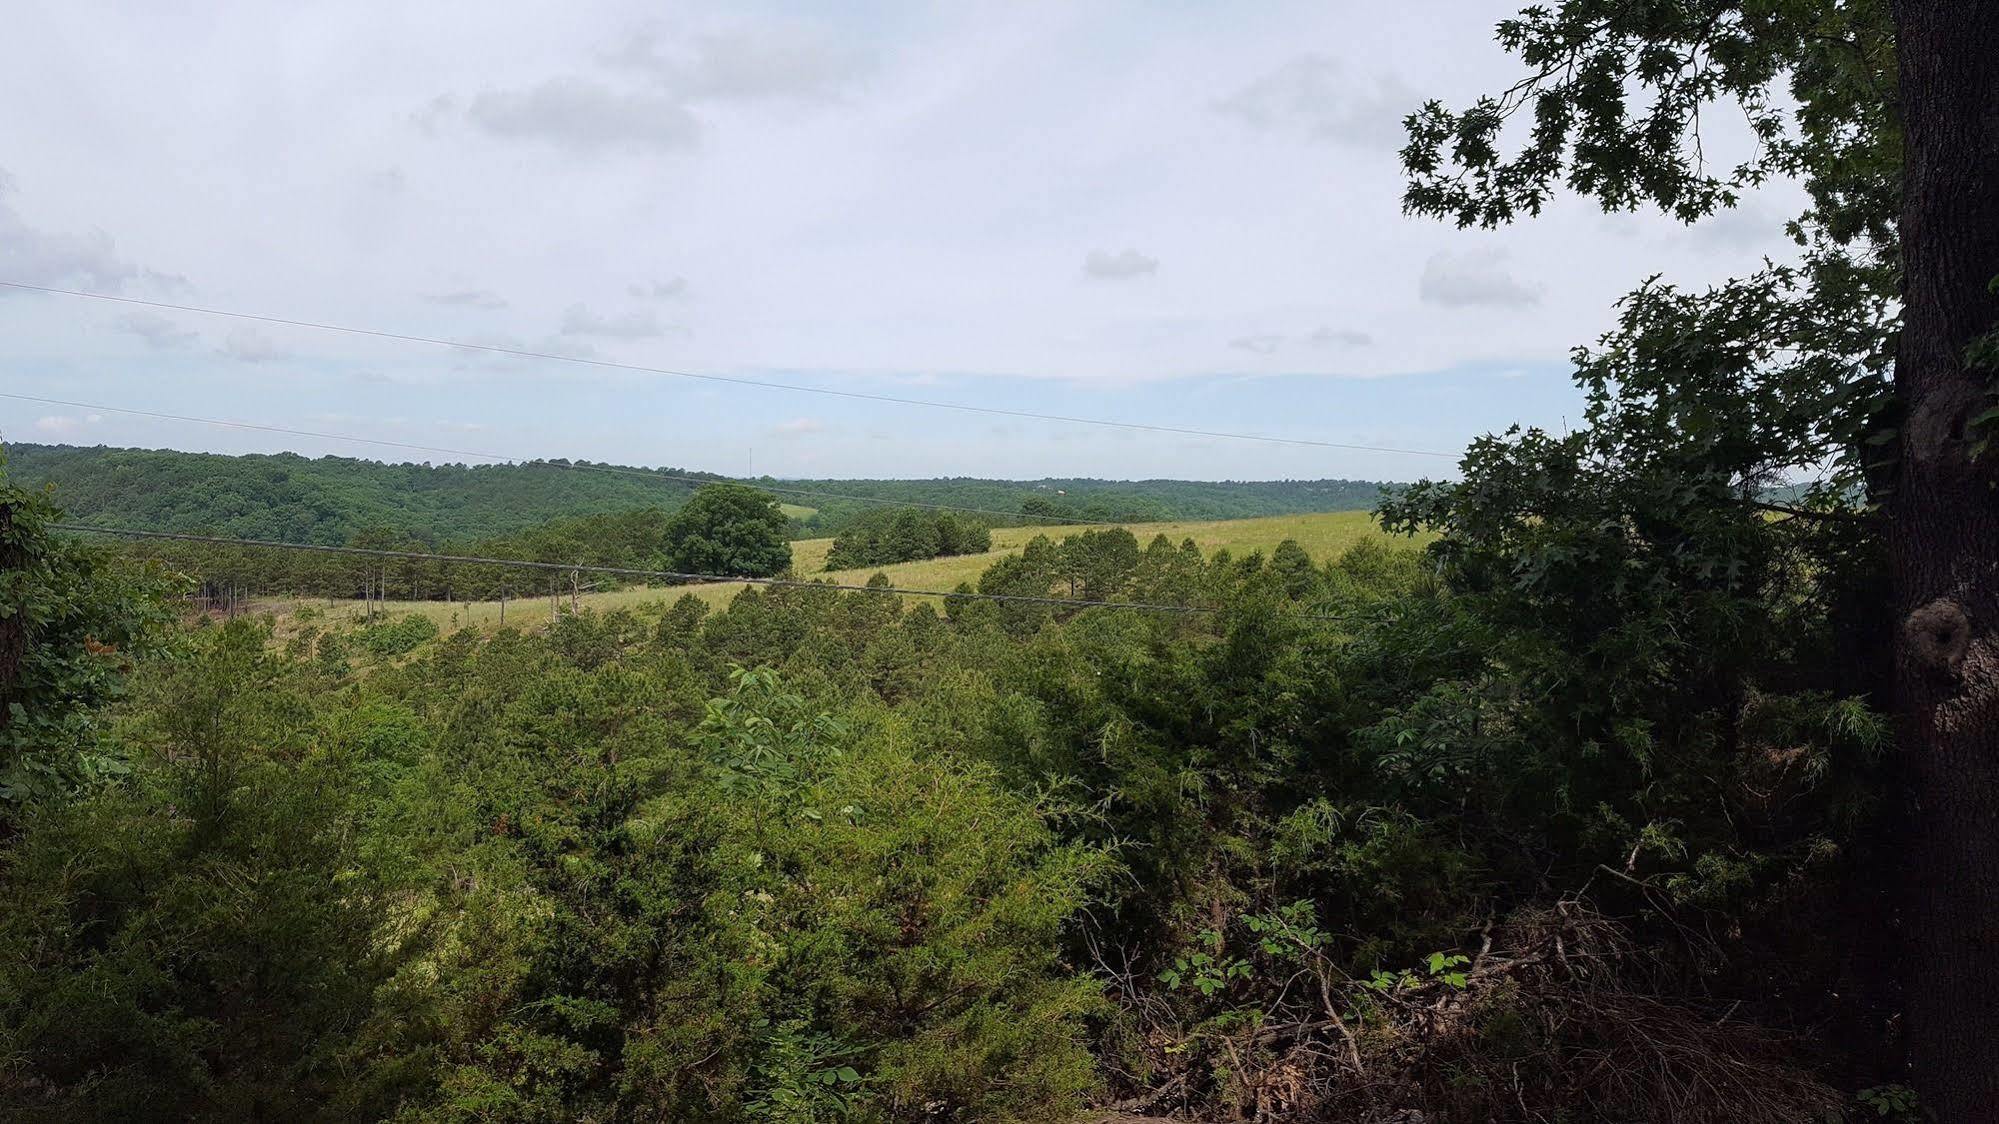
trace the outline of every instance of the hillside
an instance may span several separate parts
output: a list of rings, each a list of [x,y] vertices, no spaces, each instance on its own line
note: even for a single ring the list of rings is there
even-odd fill
[[[359,531],[381,531],[437,543],[462,542],[516,532],[565,516],[679,506],[697,483],[676,477],[722,478],[674,468],[650,469],[556,461],[519,465],[396,464],[342,457],[307,458],[293,454],[226,455],[122,448],[13,444],[6,447],[9,475],[25,486],[55,485],[57,500],[77,522],[317,543],[343,543]],[[1369,508],[1383,489],[1377,482],[1341,480],[1247,482],[945,479],[927,480],[764,480],[758,483],[780,488],[803,537],[834,533],[853,515],[874,505],[861,500],[822,499],[801,493],[831,492],[889,502],[963,506],[1021,515],[1022,522],[1068,516],[1133,520],[1209,520]]]

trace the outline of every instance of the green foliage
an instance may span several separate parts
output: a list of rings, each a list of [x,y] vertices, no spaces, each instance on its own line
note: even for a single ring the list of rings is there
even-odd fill
[[[460,1120],[1073,1120],[1093,1093],[1121,1098],[1170,1084],[1190,1107],[1304,1112],[1303,1103],[1262,1101],[1291,1057],[1348,1057],[1335,1016],[1361,1049],[1440,1089],[1432,1046],[1468,1075],[1590,1047],[1539,1038],[1534,1003],[1570,1002],[1559,992],[1509,1000],[1493,963],[1559,964],[1535,933],[1559,932],[1582,963],[1611,963],[1576,930],[1533,921],[1580,894],[1620,911],[1656,966],[1647,993],[1697,987],[1759,1013],[1747,973],[1672,968],[1684,911],[1748,944],[1846,863],[1867,825],[1886,731],[1823,655],[1848,587],[1864,588],[1865,550],[1828,566],[1835,528],[1740,519],[1608,532],[1591,504],[1556,491],[1540,519],[1498,519],[1473,499],[1538,486],[1498,456],[1455,491],[1418,490],[1406,510],[1455,522],[1428,555],[1368,543],[1318,567],[1294,547],[1240,559],[1104,531],[1034,541],[979,582],[1048,603],[907,608],[892,594],[807,587],[744,591],[719,612],[686,595],[629,612],[566,614],[537,631],[439,636],[399,619],[356,628],[309,620],[293,644],[244,622],[190,628],[187,651],[149,658],[138,690],[92,712],[130,777],[85,799],[35,796],[9,867],[2,971],[6,1107],[58,1116],[112,1115],[153,1086],[173,1114]],[[1206,605],[1214,614],[1162,614],[1064,604],[1094,594]],[[1835,966],[1809,951],[1779,960],[1801,994],[1826,995]],[[1525,1067],[1529,1085],[1490,1104],[1559,1104],[1559,1070]],[[1417,1010],[1507,1027],[1445,1040],[1422,1040]],[[1572,556],[1618,560],[1622,585]],[[81,1002],[96,1022],[65,1024],[55,1014]],[[1705,668],[1695,643],[1734,661]]]
[[[1915,1091],[1905,1085],[1889,1084],[1862,1089],[1856,1095],[1856,1099],[1865,1111],[1861,1114],[1863,1118],[1913,1124],[1926,1118]]]
[[[597,516],[620,518],[639,512],[673,513],[702,483],[722,481],[713,475],[671,468],[649,478],[647,469],[556,460],[518,464],[463,465],[393,464],[339,457],[307,458],[291,454],[230,456],[153,450],[12,444],[16,478],[37,486],[50,483],[82,522],[338,545],[367,532],[437,544],[507,543]],[[814,508],[795,523],[796,538],[833,535],[898,503],[1024,512],[1018,519],[987,515],[995,524],[1032,522],[1049,516],[1132,521],[1226,519],[1311,512],[1364,510],[1378,498],[1382,484],[1353,480],[1247,482],[1058,480],[1012,481],[957,478],[930,480],[785,480],[785,488],[836,493],[853,500],[791,494],[785,498]]]
[[[789,568],[791,561],[786,519],[772,495],[739,485],[719,484],[702,487],[665,525],[662,550],[670,568],[685,573],[754,577],[773,576]]]
[[[101,744],[100,708],[120,695],[130,666],[166,642],[167,602],[179,581],[158,568],[123,565],[108,553],[50,533],[46,525],[62,515],[43,495],[23,491],[11,482],[0,459],[0,834],[5,832],[24,801],[95,786],[125,770],[121,757]]]
[[[14,443],[10,447],[19,479],[54,485],[62,502],[83,522],[337,545],[371,529],[396,538],[420,535],[434,542],[463,543],[519,533],[552,520],[678,506],[699,484],[676,478],[687,473],[648,478],[645,469],[620,467],[609,473],[563,461],[474,465],[393,464],[342,457],[308,458],[289,453],[237,455]]]
[[[899,511],[881,510],[855,518],[837,535],[827,556],[825,568],[830,571],[899,563],[937,557],[982,553],[991,549],[991,533],[984,524],[972,522],[952,513],[907,509]]]
[[[300,704],[278,663],[263,654],[264,633],[240,623],[203,636],[193,655],[145,686],[144,751],[130,783],[39,809],[6,856],[0,950],[0,1105],[11,1119],[336,1118],[387,1114],[408,1087],[404,1062],[422,1025],[401,1025],[395,967],[422,947],[424,931],[398,923],[394,899],[377,879],[358,867],[345,771],[339,763],[307,752],[281,736]]]
[[[353,642],[364,650],[378,657],[388,657],[405,655],[424,642],[437,636],[441,630],[434,620],[421,614],[411,613],[393,621],[385,621],[362,628],[353,634]]]

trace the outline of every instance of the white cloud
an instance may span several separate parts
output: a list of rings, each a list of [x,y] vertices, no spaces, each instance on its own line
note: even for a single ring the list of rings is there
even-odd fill
[[[1541,298],[1541,287],[1521,281],[1505,268],[1506,252],[1495,248],[1462,253],[1440,252],[1431,256],[1426,263],[1419,284],[1419,294],[1423,301],[1448,307],[1522,307],[1537,304]]]
[[[659,337],[666,333],[667,328],[651,310],[636,310],[614,315],[596,313],[580,303],[569,306],[565,311],[559,332],[565,336],[593,336],[627,340]]]
[[[605,55],[605,62],[640,72],[686,100],[776,100],[821,101],[839,97],[872,66],[867,54],[798,26],[767,26],[754,31],[739,30],[694,36],[685,43],[672,42],[658,27],[641,28],[618,51]]]
[[[700,125],[680,100],[652,93],[619,91],[589,78],[557,77],[523,90],[487,90],[475,96],[464,110],[467,122],[496,137],[541,141],[578,154],[592,155],[610,152],[670,151],[691,148],[699,142]],[[455,102],[444,101],[439,108],[448,109]]]
[[[185,279],[139,266],[119,255],[112,237],[100,228],[78,233],[44,231],[29,225],[9,200],[16,190],[14,180],[0,169],[0,277],[28,284],[60,287],[79,285],[92,289],[117,291],[130,281],[147,281],[166,289],[185,285]]]
[[[488,290],[459,290],[425,295],[425,300],[433,304],[468,307],[486,310],[501,310],[509,307],[509,302],[498,294]]]
[[[1768,246],[1786,238],[1784,219],[1765,206],[1752,202],[1728,208],[1695,223],[1687,231],[1686,236],[1698,245],[1721,250],[1745,251]]]
[[[1262,129],[1301,128],[1316,138],[1378,149],[1397,149],[1404,141],[1403,118],[1420,106],[1423,97],[1398,78],[1386,75],[1369,86],[1353,82],[1339,61],[1322,54],[1305,54],[1213,104],[1216,111]]]
[[[102,415],[92,414],[81,418],[67,415],[51,415],[38,418],[34,424],[34,428],[42,432],[60,436],[73,433],[87,425],[102,422]]]
[[[1373,338],[1369,333],[1351,329],[1336,329],[1322,326],[1311,333],[1307,340],[1313,345],[1323,347],[1331,346],[1364,347],[1373,343]]]
[[[1083,267],[1084,273],[1091,278],[1110,280],[1128,279],[1155,273],[1159,264],[1158,259],[1130,247],[1113,253],[1099,249],[1090,251],[1086,256]]]
[[[778,436],[802,436],[823,432],[826,428],[825,423],[817,418],[801,417],[788,420],[771,427],[770,432]]]
[[[1229,348],[1249,351],[1257,354],[1268,355],[1278,350],[1284,339],[1281,335],[1267,334],[1237,337],[1229,341]]]
[[[628,295],[638,299],[665,300],[677,299],[686,296],[689,287],[687,279],[676,276],[666,280],[632,284],[627,287]]]
[[[120,328],[140,337],[152,348],[164,350],[184,348],[193,344],[200,338],[198,333],[169,318],[148,312],[134,312],[123,317],[117,322]]]
[[[291,358],[291,353],[255,327],[245,325],[232,328],[218,352],[230,358],[247,363],[263,363]]]

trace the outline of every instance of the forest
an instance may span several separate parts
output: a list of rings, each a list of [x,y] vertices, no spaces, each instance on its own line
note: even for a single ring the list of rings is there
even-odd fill
[[[20,1120],[646,1121],[913,1124],[1350,1121],[1366,1124],[1982,1122],[1999,1107],[1999,631],[1999,6],[1960,0],[1561,0],[1498,25],[1521,80],[1458,108],[1428,101],[1405,120],[1406,211],[1468,229],[1526,226],[1558,196],[1700,224],[1776,177],[1804,192],[1788,257],[1699,290],[1645,279],[1572,359],[1587,414],[1559,431],[1518,426],[1472,440],[1449,475],[1369,494],[1383,536],[1319,558],[1293,541],[1241,554],[1094,525],[1038,536],[950,592],[815,585],[795,568],[786,481],[687,483],[677,504],[627,475],[19,447],[0,485],[0,1112]],[[777,576],[717,607],[671,586],[614,612],[550,610],[517,627],[441,628],[434,617],[189,612],[209,556],[136,553],[57,528],[70,519],[336,544],[496,540],[561,531],[559,569],[583,543],[697,561],[703,573]],[[1090,519],[1353,500],[1342,480],[1256,485],[832,481],[826,489],[895,500],[917,538],[927,502]],[[1739,114],[1755,144],[1739,163],[1710,157],[1702,114]],[[855,508],[822,507],[857,551],[904,551]],[[507,522],[473,522],[480,497],[506,500]]]
[[[1586,1110],[1597,1119],[1816,1119],[1860,1089],[1893,1098],[1893,1072],[1817,1070],[1786,1038],[1808,1027],[1857,1066],[1889,1000],[1850,975],[1884,932],[1853,925],[1846,941],[1805,940],[1813,915],[1873,909],[1885,734],[1830,645],[1849,572],[1798,565],[1828,531],[1740,510],[1728,535],[1768,539],[1754,586],[1792,591],[1787,612],[1738,632],[1744,600],[1683,563],[1673,542],[1632,554],[1629,588],[1487,585],[1478,576],[1548,533],[1537,526],[1434,557],[1370,542],[1317,562],[1292,545],[1240,559],[1094,529],[996,563],[976,592],[1033,590],[1207,608],[1188,615],[946,598],[941,607],[815,588],[746,591],[720,613],[670,591],[641,612],[564,614],[548,629],[441,635],[427,620],[326,629],[315,615],[181,624],[167,599],[187,577],[46,531],[48,500],[10,487],[8,545],[38,628],[9,693],[0,1104],[25,1117],[1064,1121],[1102,1102],[1222,1117],[1426,1108],[1454,1121]],[[1426,493],[1383,513],[1392,523],[1450,518]]]
[[[726,479],[711,473],[555,460],[514,464],[389,463],[334,456],[308,458],[292,454],[230,456],[176,451],[9,443],[10,471],[24,486],[53,485],[63,494],[72,519],[97,525],[336,545],[362,538],[418,541],[433,547],[513,536],[556,521],[654,508],[671,513],[702,485]],[[897,505],[973,508],[991,525],[1038,524],[1073,519],[1124,521],[1242,518],[1263,515],[1368,509],[1381,494],[1382,483],[1351,480],[1242,482],[1057,480],[1007,481],[960,478],[929,480],[751,480],[795,508],[794,538],[837,534],[858,517]]]

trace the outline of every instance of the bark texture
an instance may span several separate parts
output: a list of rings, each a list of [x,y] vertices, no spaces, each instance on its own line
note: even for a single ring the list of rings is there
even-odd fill
[[[1989,287],[1999,272],[1999,3],[1994,0],[1894,0],[1907,177],[1901,226],[1906,310],[1894,381],[1904,413],[1891,511],[1895,591],[1897,708],[1912,793],[1907,1031],[1915,1082],[1927,1108],[1946,1124],[1999,1119],[1999,449],[1974,459],[1966,425],[1992,402],[1988,385],[1995,372],[1967,368],[1965,347],[1999,323],[1999,303]]]
[[[22,604],[0,605],[0,730],[10,725],[20,667],[26,651],[27,626]],[[17,571],[24,565],[24,555],[15,540],[14,505],[0,501],[0,583],[0,589],[11,595]]]

